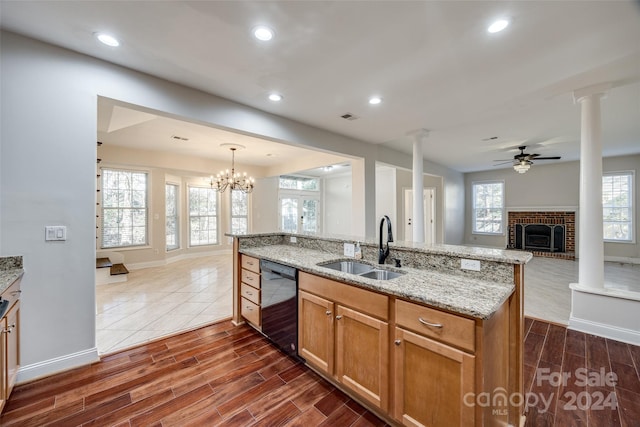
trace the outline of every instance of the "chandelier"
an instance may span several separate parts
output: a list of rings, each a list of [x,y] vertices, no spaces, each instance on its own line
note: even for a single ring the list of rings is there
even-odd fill
[[[218,192],[223,193],[228,187],[231,191],[236,190],[242,191],[244,193],[252,193],[254,186],[254,180],[252,177],[248,177],[246,173],[242,174],[235,172],[235,151],[239,147],[235,146],[230,148],[232,155],[232,165],[231,170],[222,171],[215,176],[210,176],[210,182],[211,188]]]

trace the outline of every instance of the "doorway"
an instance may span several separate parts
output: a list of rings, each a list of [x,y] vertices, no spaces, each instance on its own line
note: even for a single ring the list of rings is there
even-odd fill
[[[281,195],[279,201],[279,227],[281,231],[296,233],[300,232],[307,233],[316,233],[321,231],[320,210],[320,199],[318,196],[298,195]]]
[[[433,244],[435,240],[435,188],[424,188],[423,197],[424,221],[424,242],[427,244]],[[404,238],[408,241],[413,241],[413,189],[404,188]]]

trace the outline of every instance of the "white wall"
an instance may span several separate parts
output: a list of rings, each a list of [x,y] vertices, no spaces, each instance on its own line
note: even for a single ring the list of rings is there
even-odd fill
[[[544,164],[541,160],[533,165],[529,171],[524,174],[518,174],[511,168],[465,174],[466,195],[465,224],[465,242],[470,244],[505,248],[507,241],[506,235],[500,236],[493,236],[475,235],[471,233],[472,182],[488,180],[503,180],[505,184],[506,206],[507,210],[516,210],[520,208],[537,208],[541,210],[559,208],[575,210],[579,216],[579,161]],[[636,193],[636,207],[638,202],[638,193],[640,165],[640,155],[631,156],[603,158],[603,172],[630,170],[636,170],[636,180],[634,188]],[[632,244],[622,243],[605,243],[605,257],[619,257],[640,258],[640,246],[638,242],[638,230],[636,230],[636,242]],[[640,224],[640,209],[636,208],[636,229]],[[576,221],[576,248],[579,237],[578,221]]]
[[[278,230],[278,193],[279,181],[278,177],[258,178],[255,183],[254,190],[251,196],[251,225],[250,230],[257,233],[266,232],[270,232]]]
[[[47,374],[95,359],[95,213],[97,113],[98,95],[166,113],[175,118],[183,118],[266,138],[364,159],[365,187],[361,217],[368,235],[375,234],[375,194],[374,165],[377,160],[403,167],[411,164],[410,156],[290,120],[111,64],[3,31],[0,40],[1,106],[1,198],[0,227],[2,238],[0,255],[23,255],[25,267],[23,282],[20,381]],[[431,168],[445,178],[447,219],[463,221],[463,175],[426,161],[425,173]],[[68,241],[44,243],[44,225],[67,225]],[[462,240],[462,234],[447,231],[446,239],[452,244]]]
[[[376,166],[376,217],[379,223],[384,214],[390,217],[394,238],[397,242],[402,240],[403,231],[398,228],[398,224],[403,221],[398,222],[399,211],[396,201],[397,190],[396,181],[396,169],[386,166]],[[378,232],[379,234],[379,225]]]
[[[328,234],[339,235],[352,235],[352,177],[350,173],[334,176],[330,176],[323,178],[322,182],[324,193],[324,198],[323,202],[324,206],[323,231]]]

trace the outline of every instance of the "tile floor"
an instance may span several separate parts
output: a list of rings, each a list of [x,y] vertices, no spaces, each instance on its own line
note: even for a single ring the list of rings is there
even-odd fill
[[[100,354],[110,353],[184,330],[190,329],[232,316],[232,255],[226,254],[187,259],[169,264],[165,266],[130,271],[126,282],[96,286],[96,325],[97,347]]]
[[[215,255],[178,261],[167,266],[130,271],[127,282],[97,286],[97,347],[100,354],[109,353],[232,316],[232,255]],[[525,314],[531,317],[567,325],[571,306],[570,284],[578,281],[578,262],[537,257],[525,266]],[[605,283],[610,287],[633,289],[640,291],[640,265],[605,263]]]

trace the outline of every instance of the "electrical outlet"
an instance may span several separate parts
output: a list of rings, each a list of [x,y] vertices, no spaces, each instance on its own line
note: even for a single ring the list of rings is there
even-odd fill
[[[295,236],[290,236],[290,243],[296,243],[297,241],[297,237]]]
[[[480,271],[481,267],[481,264],[479,260],[461,259],[461,269],[477,271]]]
[[[344,243],[344,256],[353,257],[355,256],[355,245],[352,243]]]

